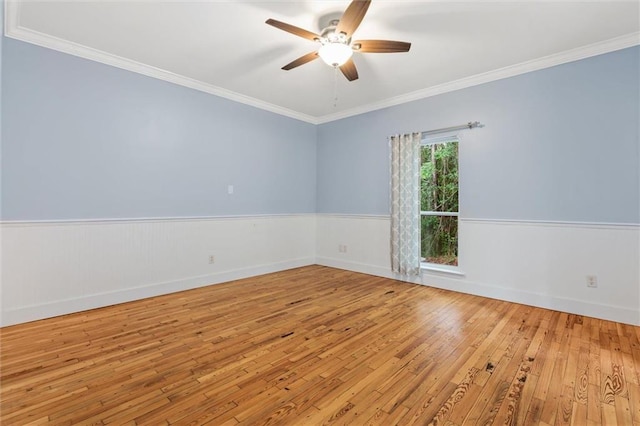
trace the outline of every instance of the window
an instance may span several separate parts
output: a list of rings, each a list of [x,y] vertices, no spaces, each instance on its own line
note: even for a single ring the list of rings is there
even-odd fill
[[[423,139],[421,149],[420,193],[421,211],[421,254],[422,262],[430,264],[445,265],[456,267],[458,266],[458,173],[458,137],[449,135],[440,137]]]

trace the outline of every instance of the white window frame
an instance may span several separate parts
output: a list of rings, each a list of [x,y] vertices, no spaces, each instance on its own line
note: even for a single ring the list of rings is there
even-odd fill
[[[440,272],[457,275],[465,275],[461,268],[461,261],[460,238],[461,231],[460,222],[460,199],[458,202],[458,212],[446,212],[424,211],[419,212],[421,216],[443,216],[458,217],[458,266],[449,265],[445,265],[425,262],[421,262],[421,269],[430,272]],[[454,142],[458,143],[458,172],[460,172],[460,163],[461,137],[458,131],[452,131],[431,136],[427,135],[422,138],[421,143],[421,147],[427,146],[440,143],[450,142]],[[458,191],[460,188],[460,173],[458,179]],[[422,240],[422,234],[420,239]]]

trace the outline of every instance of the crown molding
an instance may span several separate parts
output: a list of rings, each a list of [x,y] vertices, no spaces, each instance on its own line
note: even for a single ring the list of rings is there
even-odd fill
[[[635,46],[640,44],[640,31],[629,34],[540,58],[501,68],[439,85],[430,87],[381,101],[317,118],[317,124],[321,124],[397,105],[454,91],[543,69]]]
[[[417,100],[543,69],[638,45],[640,45],[640,32],[633,33],[555,54],[479,74],[412,92],[336,113],[317,117],[302,113],[228,90],[168,71],[115,55],[19,26],[19,1],[7,0],[5,4],[5,35],[15,39],[109,65],[214,95],[308,123],[317,125]]]
[[[95,49],[83,45],[19,26],[19,1],[6,1],[5,6],[5,35],[11,38],[105,64],[193,89],[285,116],[313,124],[317,124],[317,118],[312,116],[288,109],[197,80],[155,67]]]

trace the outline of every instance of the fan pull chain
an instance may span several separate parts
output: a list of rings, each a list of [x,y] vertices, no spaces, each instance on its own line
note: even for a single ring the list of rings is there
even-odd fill
[[[338,87],[337,89],[338,83],[338,67],[334,67],[334,98],[333,107],[335,108],[337,107],[338,97]]]

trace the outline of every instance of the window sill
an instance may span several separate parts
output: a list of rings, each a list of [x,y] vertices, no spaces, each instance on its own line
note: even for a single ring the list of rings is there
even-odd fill
[[[459,276],[465,276],[465,273],[457,267],[453,266],[432,264],[428,263],[421,263],[420,270],[421,268],[421,272],[432,272],[448,274]]]

